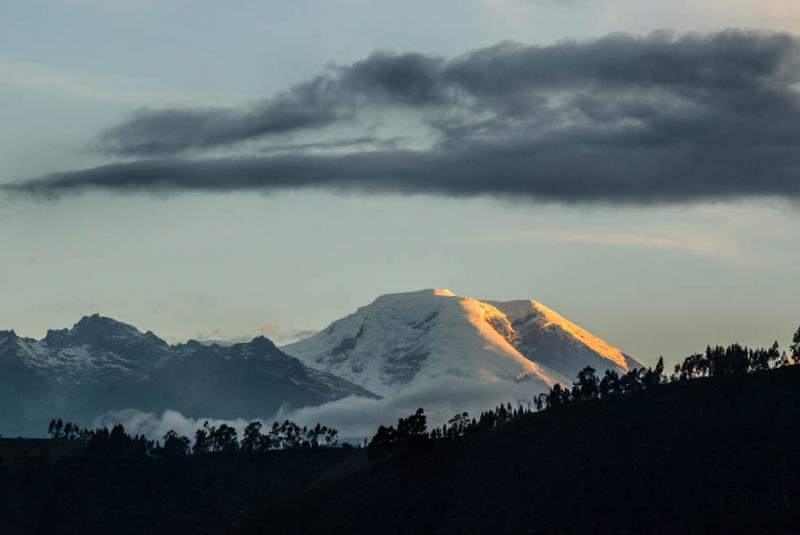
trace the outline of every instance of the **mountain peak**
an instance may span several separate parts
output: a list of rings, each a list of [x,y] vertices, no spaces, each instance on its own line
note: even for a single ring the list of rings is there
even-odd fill
[[[274,351],[278,352],[280,351],[274,343],[269,339],[263,335],[259,335],[251,340],[250,346],[256,349],[264,351]]]
[[[341,376],[379,394],[385,394],[428,385],[447,378],[463,378],[516,383],[523,377],[534,381],[533,388],[542,389],[556,383],[570,384],[584,367],[591,366],[601,374],[608,368],[623,372],[639,364],[618,349],[586,331],[540,303],[530,300],[503,302],[485,301],[458,295],[443,287],[383,295],[350,315],[334,322],[318,334],[283,347],[285,351],[310,365]]]
[[[167,347],[167,343],[150,331],[143,333],[132,325],[118,321],[112,318],[95,314],[82,317],[70,330],[48,331],[46,339],[50,341],[67,341],[101,345],[111,343],[134,347],[141,345]]]
[[[55,414],[67,414],[83,425],[110,411],[129,409],[160,413],[167,409],[178,410],[190,417],[235,418],[268,418],[284,406],[301,407],[314,406],[351,396],[377,398],[374,394],[339,377],[306,367],[297,359],[285,354],[265,337],[227,347],[203,345],[196,341],[170,346],[150,331],[143,333],[134,327],[97,314],[83,317],[70,329],[50,330],[44,339],[16,338],[8,331],[0,331],[0,410],[8,418],[0,418],[0,432],[7,433],[10,426],[33,426],[37,429]],[[8,405],[8,394],[14,394],[17,405]]]
[[[454,292],[446,288],[433,288],[433,294],[437,296],[444,297],[455,297],[456,295]]]
[[[84,316],[72,326],[72,331],[82,331],[104,329],[119,329],[132,330],[138,332],[136,328],[128,324],[121,322],[109,317],[102,316],[98,313]]]
[[[382,302],[403,300],[416,299],[429,299],[439,297],[457,297],[457,294],[446,288],[430,288],[404,292],[391,293],[378,296],[375,300],[375,302]]]

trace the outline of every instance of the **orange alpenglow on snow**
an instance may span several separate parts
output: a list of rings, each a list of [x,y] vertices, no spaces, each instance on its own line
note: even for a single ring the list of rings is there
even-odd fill
[[[575,338],[597,353],[617,364],[623,370],[628,371],[629,367],[628,362],[624,355],[619,349],[596,337],[539,302],[531,301],[532,306],[544,316],[546,322],[544,327],[555,325],[559,327],[570,334]]]
[[[545,392],[556,383],[570,386],[581,369],[590,366],[600,375],[609,369],[624,373],[639,363],[618,349],[598,338],[535,301],[523,300],[504,302],[484,301],[462,296],[442,287],[423,290],[383,295],[349,315],[334,322],[317,334],[283,347],[286,352],[315,368],[337,375],[382,396],[434,389],[445,382],[459,381],[473,385],[478,381],[507,386],[509,400],[518,392],[526,399],[539,392]]]

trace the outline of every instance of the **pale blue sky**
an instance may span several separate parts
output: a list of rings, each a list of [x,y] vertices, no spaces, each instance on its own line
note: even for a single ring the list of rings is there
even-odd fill
[[[660,207],[571,207],[555,204],[415,196],[370,196],[301,191],[286,193],[175,194],[165,197],[92,193],[52,201],[0,199],[0,326],[31,336],[74,323],[82,314],[98,311],[175,340],[194,336],[229,337],[265,332],[279,338],[294,330],[319,328],[383,293],[439,286],[474,297],[498,300],[536,298],[646,363],[662,354],[673,360],[710,343],[787,341],[800,319],[800,210],[780,201],[747,201]],[[298,2],[151,0],[30,0],[0,4],[0,183],[111,161],[92,147],[98,134],[142,107],[238,105],[264,98],[319,73],[328,63],[349,64],[378,49],[453,55],[506,40],[545,45],[566,38],[590,38],[621,30],[641,34],[660,28],[707,31],[739,26],[796,32],[800,27],[800,10],[795,2],[735,0],[716,2],[506,0],[418,2]]]

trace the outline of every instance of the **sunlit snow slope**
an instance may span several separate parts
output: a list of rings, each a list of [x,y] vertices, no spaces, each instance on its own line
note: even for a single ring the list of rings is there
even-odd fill
[[[601,372],[611,368],[623,371],[637,364],[631,358],[540,304],[530,301],[495,303],[458,296],[446,289],[430,289],[415,292],[385,295],[350,315],[335,322],[316,335],[283,347],[284,351],[309,365],[338,375],[379,394],[385,395],[432,384],[441,379],[458,377],[480,379],[489,382],[531,382],[531,390],[542,391],[557,382],[569,383],[580,369],[590,364]]]
[[[588,332],[539,302],[527,300],[505,302],[489,302],[503,312],[511,323],[514,331],[513,345],[523,354],[530,359],[551,368],[573,379],[581,369],[591,365],[601,376],[605,370],[610,369],[623,373],[641,366],[638,362],[615,347]]]

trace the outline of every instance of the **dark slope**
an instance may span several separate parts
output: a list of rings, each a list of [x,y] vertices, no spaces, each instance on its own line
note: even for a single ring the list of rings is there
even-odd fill
[[[300,493],[322,474],[353,455],[353,450],[326,448],[271,452],[267,455],[249,456],[237,454],[193,457],[184,462],[166,463],[158,459],[118,457],[109,451],[101,455],[77,452],[75,443],[37,439],[0,439],[0,533],[7,535],[49,534],[53,535],[166,534],[228,534],[244,513],[265,502]],[[51,465],[42,459],[59,460]]]
[[[151,381],[163,391],[168,391],[174,400],[172,406],[186,414],[218,418],[240,418],[249,419],[270,417],[285,403],[296,407],[313,406],[352,395],[375,398],[374,394],[337,376],[308,368],[298,360],[285,354],[263,335],[249,342],[226,346],[214,345],[208,346],[195,342],[173,347],[175,355],[160,368]]]
[[[794,533],[800,528],[800,365],[752,375],[707,379],[661,386],[654,390],[610,400],[574,404],[530,416],[459,443],[437,443],[416,451],[406,451],[334,481],[318,485],[301,496],[273,505],[251,520],[245,533],[349,532],[368,533],[680,533],[753,532]]]

